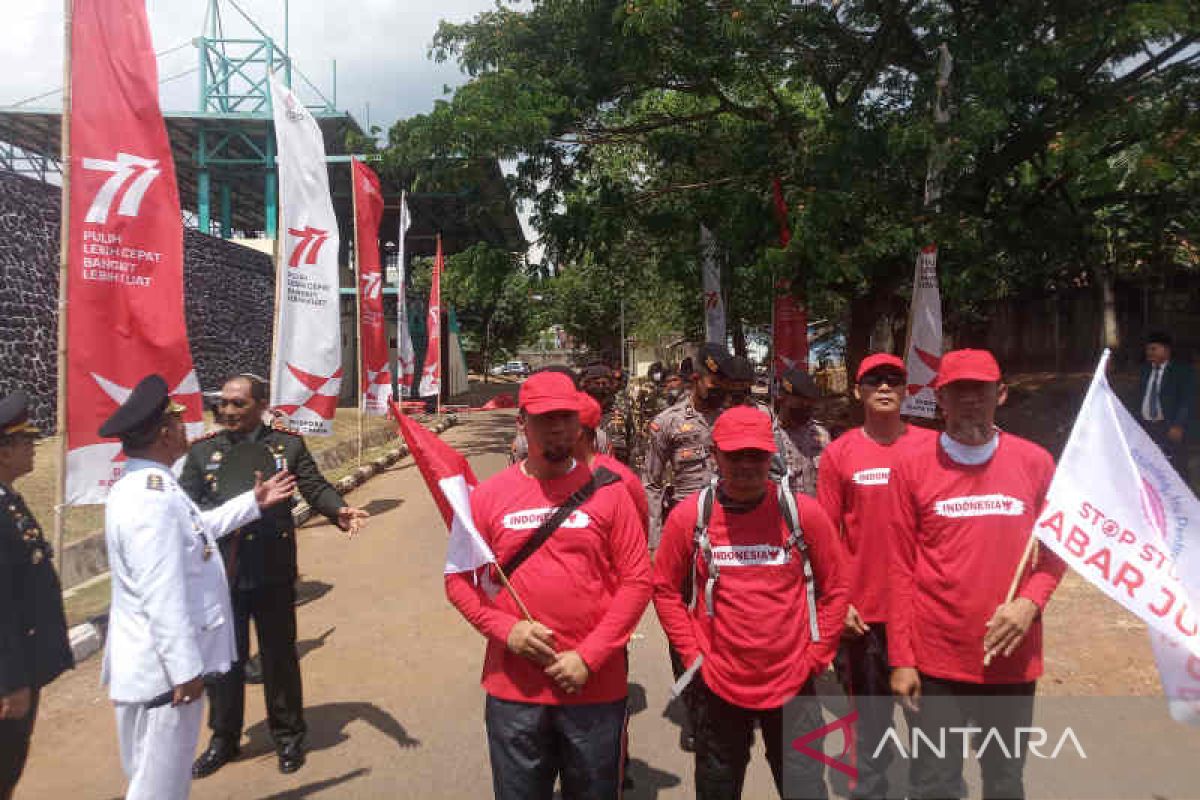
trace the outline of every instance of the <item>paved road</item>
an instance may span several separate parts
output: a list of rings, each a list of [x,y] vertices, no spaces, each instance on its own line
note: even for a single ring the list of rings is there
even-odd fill
[[[291,776],[280,775],[265,729],[260,689],[250,686],[242,759],[194,785],[193,798],[478,798],[490,796],[491,788],[482,717],[483,695],[478,681],[484,642],[445,600],[441,582],[446,530],[410,458],[355,492],[350,498],[375,516],[365,534],[352,542],[328,524],[310,524],[301,531],[301,596],[309,599],[297,611],[311,754],[306,768]],[[17,793],[18,800],[116,798],[124,792],[111,707],[99,686],[98,656],[52,685],[45,696],[26,776]],[[647,613],[631,646],[633,717],[630,733],[635,798],[693,797],[690,757],[678,750],[678,727],[663,715],[670,683],[663,636],[652,610]],[[468,455],[481,479],[503,468],[513,423],[511,411],[475,416],[447,433],[445,438]],[[760,755],[751,767],[746,798],[774,796],[768,772]]]

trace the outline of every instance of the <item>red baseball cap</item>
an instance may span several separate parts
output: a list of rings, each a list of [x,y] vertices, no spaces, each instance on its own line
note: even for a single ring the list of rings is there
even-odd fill
[[[717,448],[726,452],[748,449],[755,449],[772,453],[777,452],[769,416],[762,410],[748,406],[736,406],[723,412],[717,419],[712,431],[713,441]]]
[[[599,428],[602,414],[602,410],[599,402],[590,395],[584,392],[579,392],[577,396],[580,414],[580,420],[583,427],[594,430]]]
[[[945,353],[941,358],[939,369],[934,384],[934,388],[940,388],[952,382],[967,380],[989,382],[999,382],[1001,378],[1001,370],[994,356],[988,350],[970,349],[961,349]]]
[[[873,370],[883,368],[893,368],[906,375],[906,367],[904,361],[894,355],[887,353],[875,353],[864,358],[860,364],[856,376],[856,381],[861,381],[864,375]]]
[[[519,391],[519,407],[530,414],[542,414],[558,411],[570,411],[579,412],[578,392],[572,379],[561,372],[547,371],[534,374],[525,380]]]

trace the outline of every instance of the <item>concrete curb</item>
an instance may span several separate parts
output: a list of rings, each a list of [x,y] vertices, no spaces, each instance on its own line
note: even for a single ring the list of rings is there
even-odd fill
[[[76,663],[80,663],[100,650],[103,646],[107,625],[107,615],[105,614],[74,626],[69,631],[70,644]],[[409,454],[408,447],[400,445],[335,482],[334,486],[343,496],[383,472]],[[293,517],[297,526],[302,525],[315,515],[308,503],[300,502],[293,511]],[[434,424],[430,429],[438,436],[458,423],[457,415],[449,415]],[[106,577],[109,573],[105,571],[64,592],[64,597],[68,597],[88,585]]]

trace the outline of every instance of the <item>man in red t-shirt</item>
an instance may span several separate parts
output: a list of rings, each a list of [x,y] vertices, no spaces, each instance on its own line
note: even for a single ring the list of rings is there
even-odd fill
[[[768,760],[778,789],[783,795],[784,753],[793,740],[822,726],[818,703],[812,701],[812,679],[827,667],[834,655],[848,604],[843,552],[835,530],[817,502],[804,495],[794,495],[802,547],[792,541],[778,487],[769,481],[770,458],[776,449],[770,418],[757,408],[738,406],[723,412],[711,430],[720,479],[713,494],[706,541],[693,536],[708,490],[692,495],[670,512],[654,565],[654,607],[670,641],[693,676],[691,711],[695,728],[695,780],[698,799],[740,798],[756,723],[761,727]],[[823,763],[800,755],[788,759],[788,796],[826,798]],[[686,605],[679,589],[688,575],[694,575],[694,599]],[[802,698],[784,731],[784,705],[798,697]]]
[[[984,797],[1023,798],[1024,748],[1013,746],[1018,728],[1031,726],[1035,685],[1042,672],[1041,614],[1066,567],[1058,557],[1043,549],[1023,571],[1013,600],[1005,599],[1045,499],[1055,467],[1051,456],[1038,445],[994,428],[995,410],[1007,397],[999,366],[990,352],[962,349],[944,354],[934,386],[947,428],[935,441],[905,452],[894,471],[901,519],[893,545],[888,630],[892,688],[910,714],[910,723],[936,741],[945,731],[953,742],[939,759],[922,747],[911,763],[910,798],[959,797],[963,749],[953,729],[972,724],[982,729],[981,742],[995,730],[1013,754],[994,744],[979,754]]]
[[[649,561],[643,528],[623,485],[599,487],[515,569],[512,558],[568,498],[593,480],[591,469],[571,455],[580,435],[578,395],[571,378],[556,371],[530,376],[519,391],[519,405],[529,446],[529,457],[479,485],[471,496],[472,515],[480,533],[506,570],[512,590],[490,596],[467,574],[449,574],[444,580],[451,603],[488,639],[482,682],[487,694],[485,715],[495,794],[501,800],[549,799],[558,778],[564,798],[616,798],[622,785],[621,758],[626,716],[627,670],[624,649],[651,596]],[[512,594],[520,597],[536,621],[525,619]]]
[[[857,780],[850,796],[854,798],[876,798],[888,796],[887,771],[894,751],[885,747],[873,758],[893,719],[887,647],[888,574],[891,543],[897,519],[895,488],[891,473],[900,454],[911,447],[931,444],[936,432],[904,423],[899,413],[906,383],[905,364],[895,355],[880,353],[865,357],[857,372],[854,394],[863,404],[865,424],[840,436],[823,452],[817,482],[817,499],[840,533],[847,553],[850,603],[836,663],[839,677],[859,716],[856,725]]]

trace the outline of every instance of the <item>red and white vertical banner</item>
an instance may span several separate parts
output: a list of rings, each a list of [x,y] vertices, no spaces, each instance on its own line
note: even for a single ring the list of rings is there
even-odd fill
[[[411,384],[415,374],[415,355],[407,313],[406,292],[406,251],[405,242],[407,233],[411,225],[411,215],[407,202],[407,193],[402,191],[399,214],[398,240],[397,327],[397,379],[400,396],[405,397],[412,395]]]
[[[792,278],[778,278],[774,285],[775,294],[772,311],[772,330],[773,370],[775,377],[793,367],[808,371],[808,333],[806,309],[802,300],[796,297]],[[788,211],[780,179],[776,178],[772,182],[773,205],[779,227],[780,246],[786,249],[792,237],[788,223]]]
[[[915,268],[905,360],[908,384],[902,404],[902,413],[932,419],[936,414],[936,399],[933,386],[939,367],[943,344],[942,317],[937,269],[937,246],[932,244],[923,248],[918,255]]]
[[[444,268],[444,261],[440,234],[437,239],[436,253],[429,299],[427,318],[427,342],[424,367],[417,396],[424,397],[440,395],[441,385],[441,323],[440,284],[441,274]]]
[[[271,406],[287,415],[291,426],[304,434],[330,435],[343,377],[338,266],[339,234],[330,193],[323,137],[315,120],[295,94],[272,76],[270,80],[276,141],[281,242],[276,273],[277,304],[271,386]]]
[[[360,384],[363,407],[367,414],[379,416],[386,415],[392,390],[382,293],[383,279],[378,243],[379,229],[383,213],[383,200],[380,180],[371,168],[356,159],[352,159],[352,166],[355,218],[355,250],[358,268],[358,284],[360,313],[359,332],[361,345]]]
[[[701,257],[705,320],[706,342],[718,344],[723,347],[726,345],[726,318],[721,289],[721,270],[717,243],[712,233],[705,225],[701,224],[699,237]]]
[[[66,502],[72,504],[100,503],[123,469],[119,443],[99,438],[98,428],[129,395],[135,383],[150,373],[165,377],[175,398],[187,407],[184,419],[192,436],[202,430],[201,394],[190,353],[184,313],[182,226],[175,169],[158,99],[158,73],[143,0],[75,0],[72,20],[70,134],[67,306],[70,310],[67,323]]]

